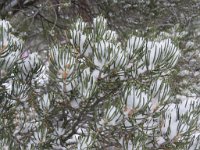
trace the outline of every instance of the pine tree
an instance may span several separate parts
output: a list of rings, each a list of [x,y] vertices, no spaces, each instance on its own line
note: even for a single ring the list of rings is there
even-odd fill
[[[31,52],[28,50],[23,51],[23,41],[11,34],[11,27],[8,22],[1,21],[0,59],[1,71],[0,98],[1,96],[0,109],[0,141],[1,149],[81,149],[149,149],[197,149],[200,147],[199,138],[199,101],[179,96],[180,102],[171,95],[170,81],[174,68],[180,56],[180,51],[170,38],[161,38],[149,39],[133,35],[126,41],[119,42],[117,32],[108,29],[106,20],[101,15],[93,20],[93,24],[88,24],[79,19],[72,27],[67,36],[71,38],[68,43],[62,45],[58,44],[51,47],[49,52],[48,61],[44,63],[42,58],[35,52]]]

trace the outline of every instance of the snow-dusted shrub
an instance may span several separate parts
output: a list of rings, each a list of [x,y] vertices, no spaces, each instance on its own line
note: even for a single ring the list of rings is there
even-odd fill
[[[59,44],[51,48],[49,58],[49,62],[42,66],[41,60],[37,53],[30,53],[29,51],[21,52],[21,47],[16,47],[14,43],[9,47],[4,48],[8,55],[1,53],[1,58],[2,70],[7,74],[1,77],[1,112],[0,123],[2,132],[0,132],[0,143],[2,147],[25,149],[103,149],[111,148],[118,149],[199,149],[199,117],[198,112],[199,102],[196,100],[187,100],[186,96],[179,101],[172,99],[169,82],[173,69],[180,55],[180,52],[170,39],[161,39],[149,40],[142,37],[132,36],[126,42],[122,43],[118,41],[117,33],[108,29],[106,20],[101,16],[95,18],[92,25],[87,24],[80,19],[77,21],[69,32],[70,42],[61,46]],[[7,41],[12,44],[12,39]]]

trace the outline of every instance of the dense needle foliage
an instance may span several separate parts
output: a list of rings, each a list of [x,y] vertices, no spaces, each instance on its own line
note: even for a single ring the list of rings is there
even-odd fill
[[[16,149],[107,149],[111,148],[118,149],[192,149],[199,149],[199,101],[195,99],[190,99],[179,95],[180,101],[171,97],[170,79],[175,66],[181,53],[170,38],[158,36],[156,39],[148,39],[132,35],[127,41],[119,42],[117,33],[108,29],[106,20],[101,16],[93,19],[93,24],[87,24],[79,18],[68,33],[69,42],[61,45],[56,45],[50,50],[47,62],[43,62],[42,59],[36,52],[32,53],[27,50],[22,52],[23,42],[11,34],[10,30],[12,29],[8,22],[1,21],[0,28],[0,63],[1,67],[0,86],[0,131],[0,142],[1,148]]]

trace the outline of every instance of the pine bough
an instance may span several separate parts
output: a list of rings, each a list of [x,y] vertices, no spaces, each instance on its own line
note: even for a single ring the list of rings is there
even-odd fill
[[[4,21],[0,21],[0,63],[1,67],[0,82],[0,145],[1,149],[81,149],[107,149],[112,148],[117,149],[190,149],[192,150],[200,148],[199,135],[199,100],[179,96],[180,101],[172,98],[169,82],[173,69],[180,55],[180,52],[170,39],[158,39],[150,40],[142,37],[132,36],[125,42],[121,43],[118,39],[117,33],[108,29],[106,21],[101,15],[93,20],[93,24],[89,25],[80,19],[73,25],[69,33],[70,41],[64,45],[56,45],[50,49],[48,62],[44,63],[37,52],[30,53],[28,50],[22,51],[23,41],[11,34],[10,30],[12,29],[8,22]]]

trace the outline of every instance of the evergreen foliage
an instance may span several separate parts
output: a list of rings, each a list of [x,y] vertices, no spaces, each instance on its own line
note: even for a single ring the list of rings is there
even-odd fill
[[[101,15],[93,20],[93,23],[90,25],[78,19],[69,32],[70,42],[63,45],[56,45],[52,47],[49,53],[49,61],[44,63],[40,57],[36,52],[22,51],[23,43],[21,40],[12,35],[10,31],[11,27],[7,22],[1,20],[0,61],[1,68],[0,85],[0,131],[0,145],[1,149],[5,148],[12,149],[92,149],[107,149],[111,148],[118,149],[188,149],[194,150],[200,148],[199,137],[199,101],[195,99],[190,99],[183,96],[179,96],[180,101],[172,97],[169,83],[172,73],[180,55],[179,49],[175,46],[170,38],[163,39],[159,37],[152,40],[141,37],[133,36],[123,43],[119,42],[116,32],[108,29],[106,20]]]

